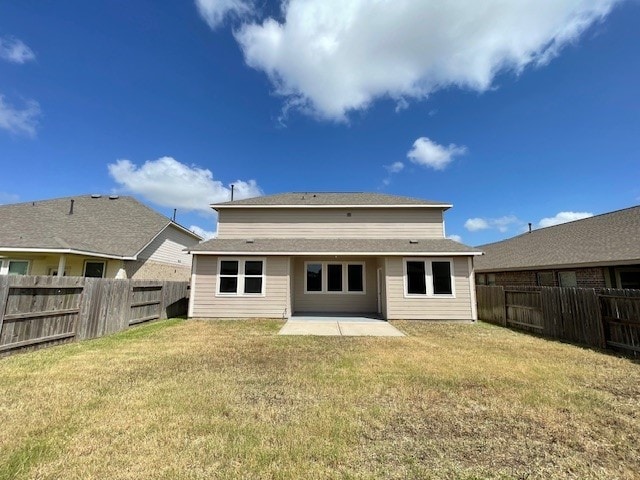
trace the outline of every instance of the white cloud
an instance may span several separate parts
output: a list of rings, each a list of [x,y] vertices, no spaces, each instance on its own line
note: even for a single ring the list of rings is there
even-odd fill
[[[22,109],[13,106],[5,102],[4,96],[0,94],[0,128],[8,131],[14,134],[22,134],[30,137],[34,137],[36,133],[36,129],[41,111],[38,102],[32,100],[28,100]]]
[[[462,243],[462,237],[458,235],[454,234],[452,234],[447,236],[448,239],[461,243]]]
[[[500,232],[504,233],[508,231],[510,225],[521,223],[516,216],[512,215],[505,216],[495,219],[490,219],[490,224]]]
[[[522,72],[525,67],[543,65],[557,55],[564,46],[575,41],[593,24],[604,19],[620,0],[489,0],[477,1],[405,0],[383,1],[359,0],[281,0],[282,20],[267,17],[260,23],[246,23],[234,33],[248,65],[267,74],[279,95],[285,97],[285,109],[293,107],[326,119],[344,120],[350,111],[366,109],[375,99],[392,98],[401,110],[410,99],[423,99],[435,91],[452,86],[482,92],[492,87],[497,74],[504,71]],[[228,11],[242,12],[250,7],[241,0],[214,1],[197,0],[198,8],[210,25],[217,25]]]
[[[593,216],[593,213],[589,212],[578,212],[564,211],[560,212],[553,217],[549,217],[541,219],[538,225],[542,228],[582,219],[587,218]]]
[[[171,157],[163,157],[156,160],[146,162],[139,167],[128,160],[122,159],[108,165],[109,173],[114,180],[128,191],[138,194],[158,205],[190,211],[197,211],[213,213],[208,204],[230,200],[231,190],[220,181],[214,180],[211,170],[183,164]],[[238,180],[233,183],[235,187],[234,194],[235,200],[263,195],[255,180],[242,181]]]
[[[234,14],[240,16],[251,14],[253,10],[251,3],[245,0],[195,0],[195,3],[201,16],[207,23],[211,29],[215,29],[223,23],[225,17]]]
[[[490,228],[489,223],[485,220],[481,218],[471,218],[465,221],[464,227],[468,230],[473,232]]]
[[[403,170],[404,169],[404,165],[402,162],[398,161],[389,165],[385,165],[384,167],[390,174],[397,173]]]
[[[10,36],[8,37],[0,38],[0,58],[13,63],[23,64],[29,61],[35,60],[35,54],[29,47],[20,40]]]
[[[426,137],[420,137],[414,143],[412,149],[406,154],[411,162],[424,166],[430,167],[436,170],[443,170],[457,156],[465,154],[467,151],[466,147],[453,144],[445,147],[434,142]]]
[[[217,233],[216,231],[208,231],[196,225],[190,225],[189,230],[195,233],[203,238],[204,240],[208,240],[216,237]]]
[[[474,231],[490,229],[496,229],[500,232],[503,233],[507,232],[512,225],[518,225],[522,223],[515,215],[511,215],[495,218],[470,218],[465,222],[464,227],[468,230],[473,232]]]

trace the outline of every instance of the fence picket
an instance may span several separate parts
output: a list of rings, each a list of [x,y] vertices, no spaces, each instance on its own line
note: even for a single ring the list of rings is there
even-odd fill
[[[478,315],[480,319],[506,326],[512,326],[549,337],[601,348],[612,348],[622,349],[635,354],[640,353],[640,290],[590,289],[554,287],[521,287],[513,288],[497,286],[477,286]],[[496,309],[504,309],[505,314],[504,322],[495,316]]]
[[[188,282],[175,282],[103,279],[76,277],[26,276],[0,276],[0,354],[5,355],[21,350],[98,337],[129,328],[131,318],[137,323],[155,319],[186,314],[186,303],[183,299],[187,294]],[[141,298],[149,304],[138,308],[133,306],[134,301]],[[142,296],[134,296],[134,290],[142,291]],[[131,316],[136,314],[143,313],[142,318]]]

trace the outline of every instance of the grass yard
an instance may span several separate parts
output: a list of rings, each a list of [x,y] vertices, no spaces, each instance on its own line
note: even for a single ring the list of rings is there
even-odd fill
[[[467,479],[638,478],[640,467],[640,365],[633,361],[521,334],[482,323],[475,325],[393,322],[410,336],[405,338],[277,337],[280,321],[244,321],[210,322],[169,320],[137,328],[110,337],[0,359],[0,479],[108,479],[301,478],[455,478]]]

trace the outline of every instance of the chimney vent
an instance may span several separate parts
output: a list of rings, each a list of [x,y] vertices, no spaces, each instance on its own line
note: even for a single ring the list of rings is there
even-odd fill
[[[532,224],[530,221],[528,224],[528,232],[531,233],[532,231]]]
[[[75,212],[73,212],[74,208],[74,199],[72,199],[71,198],[70,203],[69,215],[71,215]]]

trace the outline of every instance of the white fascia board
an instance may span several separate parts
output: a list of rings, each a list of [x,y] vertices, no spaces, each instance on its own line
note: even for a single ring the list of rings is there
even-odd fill
[[[38,248],[29,248],[7,247],[0,247],[0,251],[5,252],[28,253],[72,254],[111,259],[128,260],[135,260],[136,257],[106,254],[95,252],[72,249],[60,249]]]
[[[444,257],[451,256],[475,256],[482,255],[482,252],[417,252],[413,251],[409,252],[357,252],[353,251],[341,252],[340,251],[334,252],[329,251],[319,252],[296,252],[278,251],[274,252],[264,251],[257,252],[241,251],[188,251],[194,255],[219,255],[264,256],[427,256],[431,257],[440,256]]]

